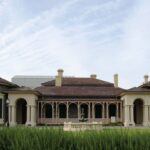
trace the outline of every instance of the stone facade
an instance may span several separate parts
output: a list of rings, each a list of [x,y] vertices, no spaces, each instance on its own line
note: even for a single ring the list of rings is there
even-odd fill
[[[97,79],[96,75],[92,75],[88,78],[74,78],[76,77],[64,78],[63,75],[63,69],[58,70],[58,74],[54,80],[43,83],[40,87],[33,89],[26,87],[20,87],[11,83],[1,90],[0,97],[1,102],[0,107],[1,107],[0,122],[1,123],[9,122],[9,126],[15,126],[18,124],[23,124],[28,126],[45,125],[59,125],[68,122],[79,123],[83,114],[85,119],[88,123],[93,122],[99,122],[103,124],[111,123],[113,118],[113,122],[122,122],[126,126],[136,126],[134,125],[150,126],[150,84],[148,80],[148,76],[144,76],[144,83],[138,87],[127,90],[118,87],[118,74],[114,75],[114,84],[104,81]],[[0,85],[3,86],[4,82],[0,82]]]

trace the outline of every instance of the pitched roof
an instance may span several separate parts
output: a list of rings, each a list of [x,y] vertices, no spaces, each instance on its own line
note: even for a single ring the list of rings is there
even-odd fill
[[[19,87],[17,85],[2,78],[0,78],[0,85],[4,85],[10,87]]]
[[[137,87],[134,87],[128,90],[128,92],[150,92],[150,82],[143,84]]]
[[[106,86],[113,87],[114,85],[112,83],[97,79],[91,78],[81,78],[70,77],[66,78],[62,78],[62,86]],[[41,84],[44,86],[55,86],[55,80],[51,80],[53,81],[49,81]]]
[[[29,87],[21,86],[23,87],[12,88],[5,92],[12,93],[33,93],[39,95],[40,93],[34,89],[33,89]]]
[[[47,82],[42,84],[43,85],[34,89],[38,91],[42,94],[42,95],[55,97],[56,96],[68,96],[85,97],[116,97],[120,95],[124,90],[124,89],[119,88],[115,88],[113,84],[102,80],[90,78],[75,78],[70,77],[72,78],[63,78],[62,81],[62,86],[60,87],[56,87],[55,84],[55,80]]]
[[[122,95],[126,95],[128,93],[140,93],[138,92],[142,93],[140,92],[145,93],[150,93],[150,82],[143,84],[137,87],[134,87],[125,91],[122,93],[120,94]]]
[[[52,87],[52,86],[50,87],[42,86],[35,89],[40,92],[42,95],[55,97],[56,96],[69,96],[86,97],[115,97],[119,96],[124,90],[120,88],[108,87],[98,87],[90,86],[92,87],[84,86],[72,86],[68,87],[70,86],[58,87]]]

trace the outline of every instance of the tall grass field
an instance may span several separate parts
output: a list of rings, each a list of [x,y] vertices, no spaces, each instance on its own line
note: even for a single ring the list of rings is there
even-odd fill
[[[0,150],[150,150],[150,129],[105,129],[98,131],[93,131],[71,132],[65,132],[61,129],[45,128],[0,128]]]

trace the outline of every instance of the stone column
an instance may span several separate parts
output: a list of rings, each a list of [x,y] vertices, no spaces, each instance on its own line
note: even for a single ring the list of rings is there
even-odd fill
[[[149,126],[150,124],[149,120],[148,119],[148,105],[144,105],[143,110],[143,126]]]
[[[125,105],[124,107],[125,111],[125,112],[124,116],[125,114],[124,122],[124,126],[134,126],[135,125],[133,117],[133,107],[135,106],[131,105]]]
[[[105,116],[105,103],[102,103],[102,117],[104,120]]]
[[[29,125],[31,120],[30,119],[30,106],[29,105],[25,106],[27,107],[27,118],[26,125]]]
[[[134,120],[134,105],[132,105],[130,106],[131,110],[131,124],[134,125],[135,125]]]
[[[122,103],[120,103],[120,121],[123,121],[123,110]]]
[[[58,103],[56,101],[56,124],[58,120]]]
[[[14,105],[10,105],[10,126],[15,126],[16,124],[16,106]]]
[[[80,105],[78,101],[78,120],[80,120]]]
[[[95,105],[96,104],[92,103],[92,118],[94,122],[95,116]]]
[[[36,106],[35,105],[31,105],[31,125],[34,126],[36,125]]]
[[[107,121],[108,123],[109,121],[109,103],[106,103],[106,113],[107,117],[106,115]]]
[[[51,104],[52,108],[52,120],[54,120],[54,103]]]
[[[88,117],[89,123],[91,118],[90,115],[91,114],[90,111],[91,107],[90,106],[90,102],[88,105]]]
[[[8,115],[9,123],[12,121],[12,106],[10,105],[9,104],[8,109],[9,117]]]
[[[116,103],[116,121],[120,120],[119,119],[119,110],[118,107],[119,109],[118,105],[120,104]]]
[[[129,118],[129,114],[130,116],[129,111],[129,107],[130,106],[126,105],[124,107],[125,112],[124,117],[124,126],[129,126],[130,121]]]
[[[66,112],[67,110],[66,115],[67,120],[68,122],[69,115],[68,111],[69,113],[69,108],[68,101],[66,107],[67,107]]]
[[[57,114],[58,120],[60,117],[60,108],[58,103],[57,105]]]

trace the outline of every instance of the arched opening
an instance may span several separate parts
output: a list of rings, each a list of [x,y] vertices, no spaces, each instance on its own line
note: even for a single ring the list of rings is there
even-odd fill
[[[100,104],[96,104],[95,107],[95,118],[102,118],[102,105]]]
[[[141,125],[143,122],[143,101],[140,99],[138,99],[134,101],[134,120],[135,124],[139,125],[137,124]]]
[[[44,106],[45,118],[52,118],[52,108],[51,104],[45,104]]]
[[[114,117],[116,117],[116,105],[114,104],[110,104],[109,107],[109,118]]]
[[[78,118],[78,112],[77,105],[73,103],[69,105],[69,118]]]
[[[88,118],[88,105],[86,104],[81,104],[81,115],[83,113],[84,114],[84,118]],[[80,117],[81,117],[81,116],[80,115]]]
[[[16,103],[16,120],[17,124],[25,124],[27,120],[27,103],[25,99],[18,99]]]
[[[59,118],[66,118],[66,113],[67,109],[65,104],[59,104]]]

